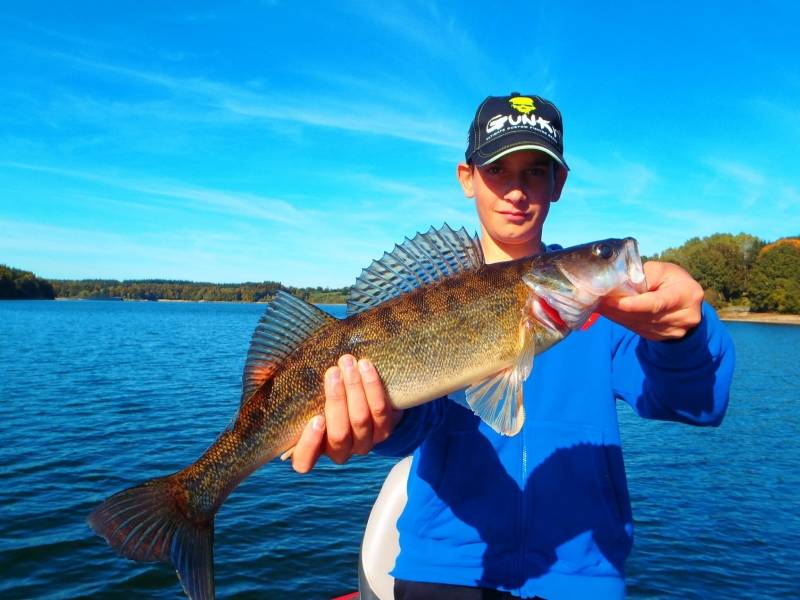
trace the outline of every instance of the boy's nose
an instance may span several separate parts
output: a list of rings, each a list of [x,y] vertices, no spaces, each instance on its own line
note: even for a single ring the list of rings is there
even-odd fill
[[[504,199],[510,202],[515,203],[523,202],[527,200],[527,197],[523,190],[519,187],[515,186],[506,192]]]

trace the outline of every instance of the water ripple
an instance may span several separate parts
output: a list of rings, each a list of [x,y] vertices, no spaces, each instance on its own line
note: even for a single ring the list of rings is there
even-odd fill
[[[228,423],[237,409],[241,373],[249,340],[264,305],[226,304],[86,302],[0,302],[0,436],[0,598],[181,598],[172,569],[162,565],[143,565],[118,558],[85,525],[86,514],[108,494],[151,477],[175,471],[196,458]],[[800,340],[800,328],[732,323],[739,361],[729,413],[721,429],[706,430],[640,420],[624,405],[619,410],[635,520],[636,544],[627,566],[630,598],[797,598],[800,559],[800,401],[800,362],[792,358]],[[328,597],[356,588],[356,563],[363,525],[391,460],[358,457],[345,467],[324,463],[309,476],[297,476],[286,463],[272,462],[244,482],[223,506],[216,520],[216,584],[221,598]]]

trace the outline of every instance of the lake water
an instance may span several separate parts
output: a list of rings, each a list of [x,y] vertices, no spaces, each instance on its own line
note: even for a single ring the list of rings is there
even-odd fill
[[[244,356],[263,305],[244,304],[0,301],[0,598],[179,598],[183,596],[172,569],[162,564],[140,564],[117,557],[84,523],[88,512],[110,493],[146,479],[178,470],[199,456],[229,422],[237,407]],[[739,354],[729,413],[719,430],[641,420],[622,402],[619,409],[625,455],[636,524],[636,545],[628,564],[629,598],[795,598],[800,596],[800,366],[800,327],[729,323]],[[310,475],[300,476],[278,460],[257,471],[232,494],[217,516],[215,550],[217,592],[221,598],[326,598],[357,588],[356,566],[361,534],[371,505],[392,462],[376,457],[358,457],[341,468],[326,461]]]

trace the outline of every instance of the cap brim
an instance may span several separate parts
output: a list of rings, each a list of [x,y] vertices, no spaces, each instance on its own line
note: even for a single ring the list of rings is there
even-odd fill
[[[563,159],[549,148],[542,145],[527,143],[521,143],[521,144],[506,148],[482,162],[474,161],[477,166],[485,166],[511,153],[524,150],[531,150],[540,151],[548,155],[555,160],[558,164],[562,165],[565,169],[569,170],[569,167]]]

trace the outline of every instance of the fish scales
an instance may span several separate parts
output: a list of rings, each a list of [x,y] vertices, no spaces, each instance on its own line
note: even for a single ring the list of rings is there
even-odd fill
[[[496,264],[424,287],[390,301],[374,310],[331,323],[316,333],[289,357],[273,379],[263,385],[241,408],[231,431],[223,433],[218,440],[191,469],[192,477],[186,479],[186,484],[195,488],[204,508],[210,505],[208,498],[228,492],[252,471],[292,446],[309,420],[324,410],[323,374],[344,353],[371,360],[380,374],[391,401],[398,408],[407,408],[442,395],[445,390],[480,379],[512,364],[521,350],[519,328],[528,294],[519,274],[530,266],[530,260]]]
[[[357,358],[369,358],[375,365],[387,389],[390,399],[416,394],[444,378],[452,381],[454,372],[470,368],[476,361],[497,363],[499,359],[507,364],[517,346],[519,322],[527,293],[517,274],[525,265],[497,266],[491,265],[478,272],[419,289],[386,303],[375,310],[361,313],[325,326],[288,357],[273,379],[256,392],[241,408],[239,418],[248,424],[239,429],[262,440],[269,440],[268,460],[292,445],[310,418],[322,413],[324,405],[323,374],[343,353],[351,353]],[[517,286],[508,286],[504,282],[516,276]],[[395,402],[401,408],[409,405]]]
[[[463,388],[470,408],[498,431],[511,436],[522,424],[521,383],[529,374],[532,355],[548,348],[584,322],[602,296],[611,293],[641,293],[646,287],[635,239],[601,241],[538,257],[475,267],[369,306],[369,280],[358,301],[366,309],[343,320],[334,320],[295,300],[278,300],[253,355],[255,371],[245,371],[247,394],[233,422],[195,463],[172,475],[112,495],[89,516],[89,523],[116,551],[134,560],[170,562],[175,566],[186,595],[197,600],[214,598],[213,559],[213,530],[215,513],[230,493],[251,471],[294,445],[311,417],[324,412],[324,372],[345,353],[372,360],[395,407],[407,408]],[[311,333],[298,335],[284,330],[295,318],[304,319],[297,330]],[[382,286],[385,273],[376,270],[375,279]],[[389,260],[384,266],[392,272],[397,265]]]

